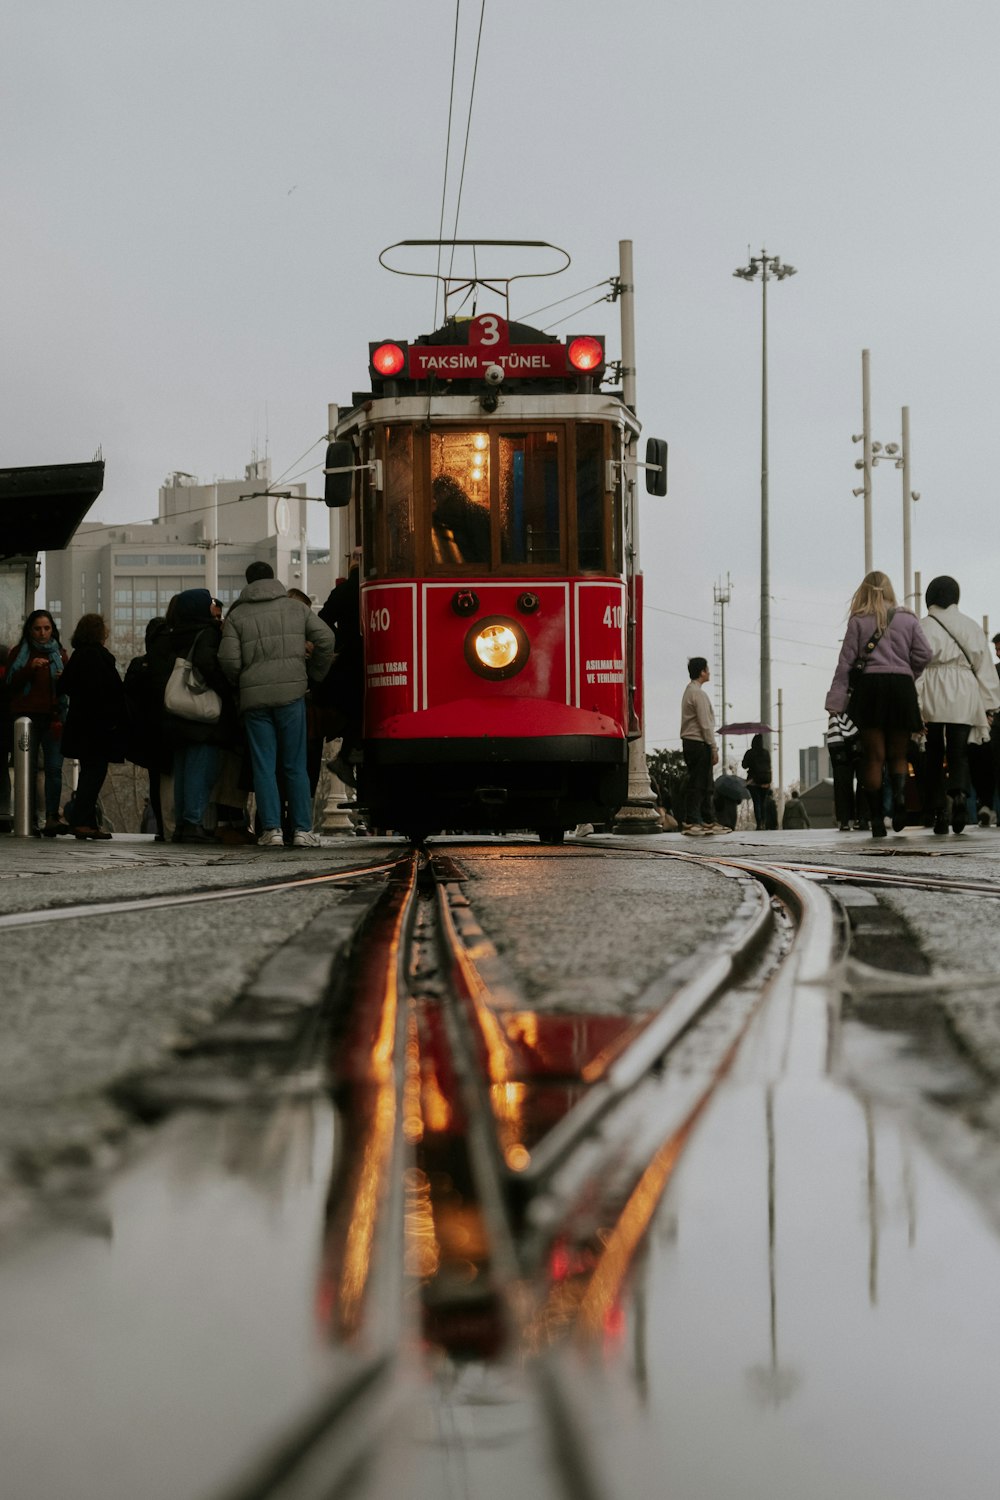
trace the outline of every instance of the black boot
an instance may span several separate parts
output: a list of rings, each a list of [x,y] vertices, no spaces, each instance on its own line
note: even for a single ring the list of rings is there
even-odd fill
[[[876,839],[886,837],[886,832],[883,808],[883,796],[881,788],[876,791],[866,790],[866,800],[868,805],[872,837]]]
[[[892,826],[895,833],[905,830],[907,819],[905,804],[907,777],[906,773],[893,773],[891,777],[892,795]]]
[[[957,834],[963,831],[967,821],[967,793],[961,789],[954,789],[950,794],[952,803],[951,824],[953,831]]]

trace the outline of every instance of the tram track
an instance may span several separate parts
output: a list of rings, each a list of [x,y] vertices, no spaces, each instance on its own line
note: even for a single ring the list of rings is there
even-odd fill
[[[293,892],[324,885],[349,884],[362,878],[386,873],[393,868],[394,860],[309,875],[300,874],[280,880],[255,880],[224,887],[196,886],[183,891],[131,898],[127,897],[52,905],[0,915],[0,930],[28,927],[64,921],[155,911],[216,901],[230,901],[244,898]]]
[[[630,1018],[604,1017],[567,1052],[558,1048],[566,1019],[531,1007],[465,895],[460,853],[436,846],[401,859],[358,933],[342,988],[351,1003],[332,1053],[334,1092],[346,1136],[331,1191],[319,1300],[331,1339],[366,1348],[397,1349],[404,1328],[401,1368],[477,1359],[504,1370],[528,1354],[530,1382],[565,1493],[596,1497],[610,1492],[578,1417],[565,1346],[593,1338],[622,1305],[633,1260],[685,1144],[733,1064],[750,1025],[769,996],[821,978],[840,949],[843,937],[825,898],[795,872],[768,873],[766,893],[755,872],[714,963],[690,959],[648,985]],[[239,1500],[287,1493],[279,1486],[239,1490]]]
[[[850,934],[836,886],[844,884],[842,868],[643,847],[518,845],[514,853],[555,870],[559,861],[606,862],[673,859],[713,869],[739,887],[729,920],[700,948],[651,979],[623,1005],[572,1015],[532,1000],[506,957],[507,926],[494,901],[475,899],[484,857],[504,859],[505,847],[434,842],[387,862],[225,890],[227,896],[339,879],[359,890],[302,934],[310,948],[298,969],[294,946],[273,956],[253,984],[167,1076],[136,1079],[121,1102],[145,1119],[170,1121],[158,1147],[172,1175],[171,1142],[192,1132],[201,1155],[242,1128],[271,1133],[264,1121],[305,1121],[332,1104],[334,1146],[320,1192],[327,1202],[310,1281],[297,1284],[311,1306],[310,1339],[326,1361],[310,1395],[255,1441],[222,1445],[228,1482],[211,1487],[223,1500],[307,1500],[333,1493],[369,1500],[401,1489],[417,1497],[473,1482],[489,1446],[490,1416],[513,1404],[532,1428],[523,1440],[545,1460],[538,1500],[604,1500],[623,1491],[606,1432],[598,1429],[600,1352],[629,1323],[665,1195],[682,1161],[695,1160],[737,1096],[792,1073],[831,1079],[832,1016]],[[468,1371],[477,1371],[473,1407],[488,1414],[482,1429],[461,1392]],[[309,1007],[298,993],[305,972],[313,976]]]

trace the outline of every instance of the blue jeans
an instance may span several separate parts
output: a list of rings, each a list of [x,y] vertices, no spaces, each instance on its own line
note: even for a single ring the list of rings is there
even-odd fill
[[[250,709],[245,714],[243,720],[251,755],[254,789],[260,823],[265,830],[281,829],[282,825],[281,802],[277,777],[279,766],[293,831],[310,831],[312,824],[312,799],[307,770],[306,745],[306,714],[304,697],[279,707]]]
[[[58,817],[62,793],[63,767],[63,755],[61,747],[61,738],[51,733],[51,721],[47,718],[33,719],[37,743],[41,747],[44,770],[44,795],[46,820],[53,820]]]
[[[174,751],[174,809],[176,824],[182,822],[200,825],[219,771],[221,751],[217,744],[185,744]]]

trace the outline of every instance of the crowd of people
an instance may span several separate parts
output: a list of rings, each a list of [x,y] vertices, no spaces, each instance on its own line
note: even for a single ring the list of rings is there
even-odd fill
[[[867,574],[853,596],[836,670],[825,701],[836,820],[841,832],[864,826],[875,839],[886,838],[886,816],[897,833],[909,822],[908,791],[913,777],[926,821],[937,835],[964,831],[974,796],[977,820],[986,827],[992,822],[1000,779],[1000,633],[993,636],[994,663],[982,626],[958,610],[960,587],[954,578],[943,574],[929,582],[925,595],[927,614],[921,618],[898,603],[888,575],[876,570]],[[713,781],[713,768],[719,761],[713,706],[704,688],[711,675],[705,657],[688,660],[689,682],[681,701],[681,745],[688,776],[682,831],[694,836],[722,832],[735,826],[735,805],[743,791],[752,800],[757,829],[777,826],[771,783],[771,760],[762,734],[756,734],[742,761],[746,781],[726,774]],[[782,828],[810,826],[802,800],[794,790],[782,815]]]
[[[348,753],[360,745],[358,558],[354,556],[346,598],[341,584],[317,613],[308,597],[277,582],[270,564],[255,561],[246,569],[246,585],[226,614],[207,588],[186,589],[172,598],[165,614],[146,625],[144,653],[130,662],[123,678],[107,645],[108,628],[101,614],[86,614],[76,623],[67,651],[51,613],[40,608],[27,615],[18,643],[0,650],[0,794],[8,793],[13,722],[30,718],[44,774],[44,836],[72,835],[84,841],[112,838],[102,816],[101,793],[111,764],[128,760],[148,771],[150,817],[156,838],[189,845],[255,841],[265,847],[319,845],[313,826],[313,804],[324,740],[341,734],[347,747],[330,767],[353,783]],[[77,786],[63,807],[63,758],[78,762]],[[10,802],[0,805],[0,830],[11,831]],[[252,827],[247,812],[251,792],[256,814]]]

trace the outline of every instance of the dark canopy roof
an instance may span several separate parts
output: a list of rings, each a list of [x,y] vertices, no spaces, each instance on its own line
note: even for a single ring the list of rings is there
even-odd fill
[[[104,486],[104,461],[96,460],[91,462],[57,464],[0,469],[0,556],[34,555],[43,551],[64,549]]]

